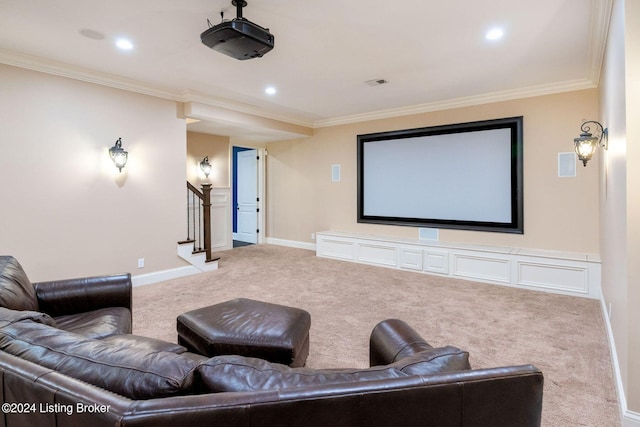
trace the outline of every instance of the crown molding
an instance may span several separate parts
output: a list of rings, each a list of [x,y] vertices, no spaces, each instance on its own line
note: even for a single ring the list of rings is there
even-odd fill
[[[81,67],[71,65],[52,60],[3,49],[0,49],[0,63],[54,75],[124,90],[166,99],[170,100],[179,101],[180,93],[169,89],[150,85],[135,80],[122,77]]]
[[[397,117],[518,99],[593,88],[598,86],[613,3],[613,0],[591,0],[590,43],[590,52],[588,78],[477,95],[352,115],[316,120],[309,120],[291,115],[277,113],[252,105],[215,97],[192,90],[178,91],[110,74],[4,49],[0,49],[0,63],[101,85],[179,102],[198,102],[206,105],[311,128],[321,128]]]
[[[544,85],[532,86],[513,90],[503,91],[428,103],[347,116],[315,121],[314,128],[320,128],[403,116],[471,106],[511,100],[593,88],[598,87],[604,57],[612,10],[614,0],[590,0],[590,40],[587,78]]]
[[[45,73],[73,79],[160,98],[180,102],[196,102],[229,110],[312,128],[314,122],[288,115],[278,114],[255,106],[214,97],[191,90],[180,91],[150,84],[136,80],[56,61],[4,49],[0,49],[0,63]]]
[[[377,120],[397,117],[472,106],[505,101],[553,94],[578,90],[591,89],[597,87],[591,80],[581,79],[545,85],[540,85],[512,90],[496,92],[427,103],[417,105],[377,111],[367,113],[316,121],[313,127],[318,128],[349,124],[373,120]]]
[[[214,97],[191,90],[187,90],[182,93],[181,102],[195,102],[240,113],[248,114],[268,119],[270,119],[310,128],[314,128],[314,122],[296,117],[276,113],[251,105]]]
[[[588,62],[589,66],[588,77],[597,87],[599,84],[600,76],[604,60],[609,28],[613,6],[613,0],[591,0],[590,4],[591,8],[590,35],[589,55]]]

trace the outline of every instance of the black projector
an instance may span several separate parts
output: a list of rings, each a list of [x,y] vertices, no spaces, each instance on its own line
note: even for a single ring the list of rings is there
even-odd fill
[[[201,40],[203,44],[217,51],[240,60],[243,60],[260,57],[273,49],[274,45],[274,37],[268,30],[241,17],[229,21],[223,22],[208,29],[201,34]]]

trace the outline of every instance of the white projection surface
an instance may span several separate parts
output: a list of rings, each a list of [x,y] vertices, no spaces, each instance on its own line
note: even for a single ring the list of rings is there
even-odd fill
[[[508,223],[512,222],[512,177],[511,130],[507,128],[365,142],[363,146],[363,183],[363,216],[406,218],[423,218],[443,220]]]

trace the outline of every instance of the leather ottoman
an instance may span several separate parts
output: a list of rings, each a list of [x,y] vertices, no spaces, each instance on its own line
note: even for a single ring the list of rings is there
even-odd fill
[[[191,351],[211,357],[232,354],[258,358],[295,367],[304,366],[309,350],[309,332],[311,321],[308,311],[296,308],[242,298],[232,300],[183,313],[177,319],[178,343],[186,347]]]

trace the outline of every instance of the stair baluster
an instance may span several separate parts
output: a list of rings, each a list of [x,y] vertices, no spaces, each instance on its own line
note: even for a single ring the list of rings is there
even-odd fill
[[[211,256],[211,220],[210,215],[211,201],[210,197],[211,193],[211,184],[206,183],[202,185],[202,191],[198,190],[197,188],[187,181],[187,237],[185,241],[178,243],[184,243],[193,242],[193,253],[205,252],[207,262],[215,260]]]

